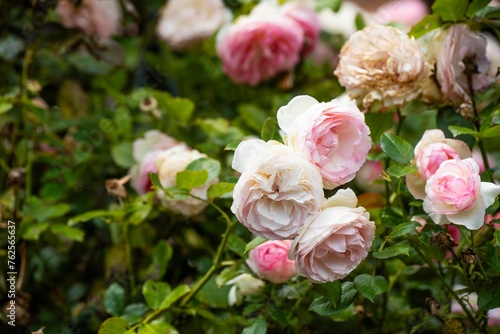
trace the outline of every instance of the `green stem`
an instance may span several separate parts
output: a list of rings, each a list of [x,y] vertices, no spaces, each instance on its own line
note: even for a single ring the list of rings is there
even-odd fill
[[[128,277],[130,284],[130,294],[132,295],[135,291],[136,286],[135,285],[135,278],[133,268],[132,253],[132,249],[130,243],[130,238],[129,229],[127,224],[123,222],[121,222],[125,245],[125,252],[127,269],[128,273]]]
[[[223,236],[221,243],[220,243],[215,256],[211,267],[205,274],[195,285],[191,290],[183,299],[180,304],[181,307],[185,306],[196,294],[208,281],[215,272],[219,267],[221,262],[225,247],[227,243],[232,230],[236,224],[229,221],[227,225],[226,230]]]
[[[426,262],[429,267],[437,276],[440,279],[444,286],[452,296],[460,305],[464,311],[467,316],[469,320],[476,328],[480,330],[480,328],[476,321],[474,317],[461,298],[457,294],[453,289],[451,285],[435,266],[433,262],[425,256],[419,248],[416,243],[420,241],[414,237],[409,237],[408,239],[410,243],[421,258]]]

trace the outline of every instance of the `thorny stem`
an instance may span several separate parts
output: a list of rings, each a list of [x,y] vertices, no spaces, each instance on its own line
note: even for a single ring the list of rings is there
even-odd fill
[[[479,330],[481,329],[479,325],[476,322],[475,318],[467,307],[464,302],[457,294],[453,289],[453,288],[450,284],[446,279],[435,266],[435,264],[423,254],[419,247],[417,247],[416,242],[418,242],[418,238],[415,242],[415,237],[409,237],[408,239],[413,248],[418,254],[427,264],[429,267],[441,281],[445,287],[452,296],[461,306],[470,322]]]
[[[468,70],[466,69],[467,78],[470,92],[470,96],[472,108],[474,113],[474,124],[477,131],[480,131],[481,126],[480,119],[476,104],[475,98],[475,94],[472,81],[472,74],[470,69]],[[489,183],[493,181],[488,160],[487,153],[482,140],[478,139],[477,143],[480,150],[485,169],[485,175]]]

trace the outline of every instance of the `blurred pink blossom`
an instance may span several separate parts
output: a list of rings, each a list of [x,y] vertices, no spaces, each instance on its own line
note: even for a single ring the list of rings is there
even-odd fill
[[[68,28],[76,28],[81,30],[88,35],[97,35],[103,38],[108,38],[119,33],[121,28],[122,13],[119,3],[115,0],[82,0],[80,4],[76,6],[69,0],[60,0],[57,6],[56,12],[60,19],[62,25]]]

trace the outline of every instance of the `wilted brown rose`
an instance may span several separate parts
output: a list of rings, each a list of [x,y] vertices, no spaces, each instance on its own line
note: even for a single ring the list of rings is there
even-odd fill
[[[338,78],[341,85],[345,87],[349,96],[357,100],[358,105],[362,104],[367,110],[375,100],[381,101],[384,107],[389,108],[402,105],[406,101],[416,98],[420,92],[420,83],[429,74],[429,69],[424,60],[424,55],[416,42],[401,31],[393,27],[380,25],[373,25],[354,33],[342,48],[339,63],[334,73]]]

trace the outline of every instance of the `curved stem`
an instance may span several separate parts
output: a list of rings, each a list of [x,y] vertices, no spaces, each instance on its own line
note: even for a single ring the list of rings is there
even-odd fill
[[[451,285],[435,266],[433,262],[425,256],[419,248],[416,243],[420,241],[414,237],[409,237],[408,239],[410,243],[418,254],[426,263],[429,267],[441,281],[445,287],[452,296],[461,306],[470,322],[478,329],[481,329],[479,325],[477,324],[475,319],[471,312],[467,307],[464,302],[457,294],[453,289]]]
[[[220,265],[223,253],[228,240],[230,235],[233,228],[236,224],[231,222],[227,225],[226,230],[220,243],[213,261],[212,265],[202,278],[197,282],[193,288],[183,299],[180,304],[181,307],[186,305],[196,294],[208,281]]]

